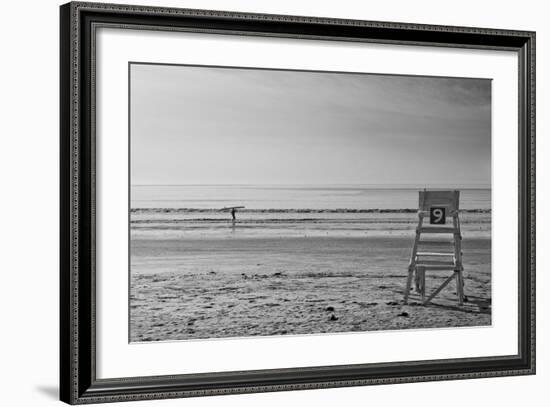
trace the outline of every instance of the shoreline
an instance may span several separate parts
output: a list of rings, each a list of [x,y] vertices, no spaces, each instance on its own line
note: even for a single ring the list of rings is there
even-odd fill
[[[310,237],[360,237],[377,236],[381,237],[392,236],[413,237],[418,223],[417,214],[403,213],[312,213],[307,215],[294,213],[275,214],[267,215],[263,213],[237,213],[237,221],[232,221],[227,213],[219,212],[206,215],[201,212],[192,213],[182,212],[135,212],[130,215],[130,238],[139,240],[148,239],[168,240],[173,239],[204,239],[210,237],[233,239],[249,238],[254,237],[259,239],[275,237],[281,238]],[[490,214],[480,213],[464,213],[461,217],[461,228],[464,237],[491,237],[492,226]]]

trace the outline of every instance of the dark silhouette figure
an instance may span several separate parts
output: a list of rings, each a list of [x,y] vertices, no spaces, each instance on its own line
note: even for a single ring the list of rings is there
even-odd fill
[[[235,221],[236,219],[236,211],[234,207],[233,209],[231,209],[232,220]]]

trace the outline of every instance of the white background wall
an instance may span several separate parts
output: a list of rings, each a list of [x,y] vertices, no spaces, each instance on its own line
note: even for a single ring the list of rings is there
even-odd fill
[[[58,40],[59,28],[57,0],[28,1],[4,2],[1,7],[0,64],[0,308],[0,405],[10,406],[19,405],[39,406],[58,403],[58,210]],[[167,6],[394,21],[532,30],[537,31],[538,177],[538,249],[537,306],[538,374],[534,376],[397,385],[244,395],[151,402],[147,405],[227,406],[332,405],[388,405],[461,406],[488,403],[499,406],[526,405],[546,405],[550,380],[550,363],[548,345],[549,331],[547,311],[550,307],[550,296],[543,297],[543,289],[550,281],[546,273],[549,267],[549,215],[543,209],[549,205],[548,175],[550,147],[546,135],[550,123],[544,113],[548,110],[550,39],[549,14],[543,1],[479,1],[463,0],[459,2],[389,0],[378,2],[343,0],[326,2],[299,0],[255,1],[239,0],[135,1],[131,3]]]

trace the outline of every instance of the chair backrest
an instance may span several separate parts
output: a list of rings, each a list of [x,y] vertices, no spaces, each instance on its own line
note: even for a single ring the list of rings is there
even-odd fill
[[[459,208],[459,197],[460,191],[456,190],[423,190],[419,192],[419,210],[424,211],[429,211],[433,207],[443,207],[447,208],[447,211],[457,211]]]

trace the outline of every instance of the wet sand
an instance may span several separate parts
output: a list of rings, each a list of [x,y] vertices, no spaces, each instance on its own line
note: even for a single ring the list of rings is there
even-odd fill
[[[130,306],[130,341],[178,340],[266,335],[282,335],[420,328],[478,326],[491,325],[491,253],[490,224],[473,222],[465,227],[463,244],[464,256],[465,293],[469,301],[461,307],[457,306],[454,281],[427,306],[420,306],[418,295],[413,292],[407,305],[402,304],[412,240],[413,218],[401,231],[347,236],[323,236],[319,233],[301,236],[271,234],[266,237],[232,234],[206,233],[197,238],[178,237],[172,239],[173,234],[153,235],[141,230],[131,238]],[[426,272],[427,293],[431,291],[449,275],[448,271]]]

